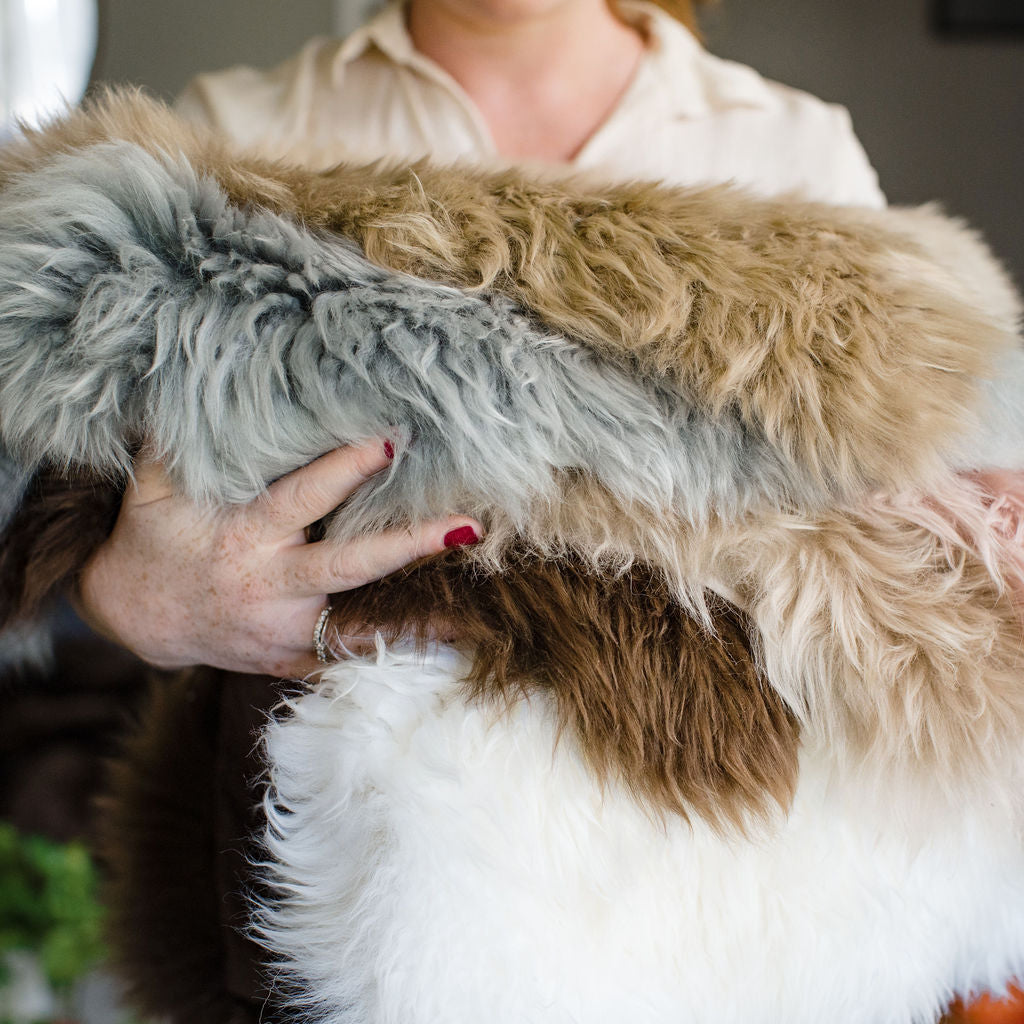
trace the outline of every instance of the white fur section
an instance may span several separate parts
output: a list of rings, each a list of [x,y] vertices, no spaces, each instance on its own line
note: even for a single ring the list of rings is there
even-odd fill
[[[271,779],[268,869],[281,899],[261,915],[265,936],[317,1019],[334,1024],[759,1024],[933,1022],[953,991],[999,986],[1024,965],[1024,856],[1015,813],[931,803],[925,814],[907,780],[895,780],[888,794],[836,777],[827,755],[805,751],[796,802],[787,820],[751,839],[719,837],[701,823],[657,822],[615,786],[603,795],[583,766],[571,734],[557,740],[550,706],[537,694],[504,716],[463,702],[456,682],[466,665],[447,649],[426,656],[382,650],[377,658],[340,663],[267,732]],[[1019,807],[1015,791],[997,795],[996,803]]]

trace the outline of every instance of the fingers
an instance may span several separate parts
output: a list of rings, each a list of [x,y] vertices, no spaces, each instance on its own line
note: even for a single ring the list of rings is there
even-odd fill
[[[257,506],[265,537],[268,541],[281,540],[303,529],[331,512],[361,485],[388,465],[393,457],[393,449],[388,441],[374,442],[336,449],[276,481]]]
[[[287,587],[295,594],[304,596],[330,594],[352,589],[381,578],[420,558],[441,552],[447,548],[474,544],[483,537],[483,529],[477,521],[463,517],[453,517],[449,519],[420,524],[408,530],[392,530],[339,545],[326,541],[285,550],[280,553]]]

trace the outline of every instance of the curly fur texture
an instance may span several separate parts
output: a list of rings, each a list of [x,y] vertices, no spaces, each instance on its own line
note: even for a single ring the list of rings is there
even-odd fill
[[[1024,473],[1001,470],[992,470],[958,477],[955,485],[922,502],[919,495],[904,497],[892,503],[901,513],[945,540],[951,550],[964,545],[982,561],[999,588],[1009,590],[1024,609]]]

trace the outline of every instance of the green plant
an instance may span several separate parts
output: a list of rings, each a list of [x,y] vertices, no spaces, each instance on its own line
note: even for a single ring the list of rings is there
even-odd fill
[[[101,937],[102,911],[96,897],[97,874],[89,854],[81,843],[58,844],[41,838],[24,836],[11,825],[0,823],[0,986],[3,982],[3,958],[10,951],[24,950],[35,954],[47,979],[56,991],[63,992],[100,962],[104,953]]]

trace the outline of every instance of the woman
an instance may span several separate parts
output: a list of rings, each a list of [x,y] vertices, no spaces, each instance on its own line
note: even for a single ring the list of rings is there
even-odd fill
[[[710,56],[686,27],[694,18],[688,1],[677,12],[681,21],[646,3],[612,8],[603,0],[412,0],[407,8],[395,3],[344,42],[314,38],[296,57],[268,73],[237,69],[196,79],[179,102],[181,113],[212,125],[246,147],[316,165],[380,158],[556,163],[613,178],[652,178],[676,185],[732,181],[764,194],[798,193],[812,199],[845,204],[884,206],[877,179],[850,127],[846,111],[763,79],[751,69]],[[376,579],[419,557],[479,538],[480,524],[465,518],[422,524],[410,533],[388,533],[341,547],[305,542],[304,528],[338,505],[359,483],[388,464],[387,441],[373,447],[335,451],[276,483],[264,501],[213,514],[174,495],[159,465],[141,463],[111,537],[92,559],[81,581],[80,604],[95,628],[160,667],[206,664],[235,671],[301,676],[317,668],[312,636],[328,595]],[[155,575],[163,582],[158,593],[145,583]]]
[[[816,198],[879,204],[878,188],[841,112],[705,55],[685,30],[652,8],[629,7],[620,19],[602,5],[574,0],[545,8],[468,8],[414,0],[407,16],[395,7],[343,45],[314,40],[295,60],[267,76],[241,70],[199,80],[182,103],[183,110],[217,126],[240,143],[271,153],[292,153],[313,164],[392,153],[408,160],[431,150],[448,159],[538,158],[621,176],[632,172],[682,183],[733,179],[766,193],[796,191]],[[458,519],[419,528],[418,537],[369,538],[337,551],[305,542],[305,528],[345,497],[358,482],[386,465],[390,453],[383,438],[371,446],[330,455],[275,485],[266,500],[222,516],[211,516],[175,499],[158,466],[141,466],[138,491],[126,502],[116,532],[86,573],[85,593],[114,632],[166,664],[200,661],[285,672],[313,666],[308,640],[325,594],[370,578],[418,553],[478,538],[478,524]],[[161,573],[160,607],[134,602],[113,579],[145,579],[146,571]],[[248,725],[225,718],[221,704],[210,728],[244,745],[239,760],[252,750]],[[221,781],[229,774],[220,760],[198,772],[197,787],[216,770]],[[242,831],[232,831],[203,846],[223,852]],[[121,601],[121,619],[101,613],[110,600]],[[213,746],[200,744],[184,760],[194,760]],[[253,803],[248,791],[239,800],[243,817]],[[155,640],[144,633],[158,621],[164,632]],[[274,655],[267,653],[267,637],[275,638]],[[177,730],[171,746],[185,750]],[[181,620],[179,607],[196,617]],[[245,992],[244,978],[231,990]]]

